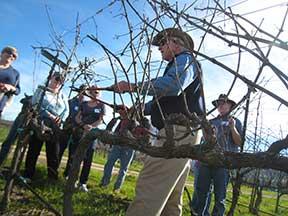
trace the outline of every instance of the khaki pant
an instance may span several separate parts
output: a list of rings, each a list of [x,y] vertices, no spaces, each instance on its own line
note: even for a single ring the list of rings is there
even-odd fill
[[[133,201],[130,205],[126,213],[127,216],[161,216],[159,215],[168,216],[177,216],[182,214],[182,196],[186,179],[190,169],[190,164],[189,159],[166,159],[147,156],[144,166],[139,175],[136,187],[136,195]],[[176,145],[186,144],[188,143],[196,144],[200,142],[200,132],[194,134],[194,136],[190,135],[177,142]],[[185,132],[185,128],[181,126],[174,126],[174,137],[181,137]],[[158,139],[155,146],[161,146],[165,140],[163,139]],[[163,128],[159,133],[160,136],[165,136],[165,132]]]

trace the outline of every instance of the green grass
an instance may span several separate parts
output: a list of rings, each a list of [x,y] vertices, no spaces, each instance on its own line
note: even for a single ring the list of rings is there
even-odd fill
[[[6,137],[9,131],[9,128],[8,127],[4,125],[0,125],[0,142],[2,143]]]
[[[88,183],[89,193],[85,193],[78,191],[74,194],[73,203],[75,215],[92,215],[102,215],[108,216],[123,215],[129,203],[134,198],[134,189],[136,182],[136,177],[131,176],[127,176],[126,180],[119,194],[114,194],[112,191],[115,180],[115,176],[113,176],[111,184],[106,188],[100,188],[98,185],[103,172],[92,170]],[[36,189],[37,192],[59,211],[61,211],[62,207],[63,190],[65,186],[65,181],[61,176],[58,182],[49,182],[46,178],[46,168],[44,165],[38,164],[36,173],[31,186]],[[20,186],[17,186],[10,205],[9,212],[20,210],[24,212],[34,208],[39,209],[44,209],[43,205],[36,199],[32,193]],[[272,213],[274,212],[275,200],[274,198],[265,198],[264,196],[261,206],[261,210]],[[250,197],[249,193],[251,189],[243,185],[242,190],[242,194],[240,198],[239,203],[246,205],[249,204]],[[242,206],[238,206],[235,214],[240,216],[251,215],[248,211],[248,209]],[[187,193],[184,193],[184,202],[183,215],[186,216],[190,215],[189,213]],[[280,205],[283,206],[288,206],[288,196],[286,195],[282,197]],[[288,210],[284,208],[280,208],[280,212],[276,215],[288,215]],[[265,196],[269,195],[270,196],[275,197],[276,193],[269,191],[265,191]],[[3,191],[4,181],[0,179],[0,185],[1,191]],[[188,186],[188,190],[192,193],[194,188]],[[231,199],[231,193],[228,191],[228,199]],[[193,176],[189,178],[193,181]],[[229,209],[229,204],[227,206]]]
[[[136,183],[136,177],[132,176],[127,176],[123,186],[119,194],[113,194],[112,189],[117,176],[113,176],[110,185],[106,188],[99,188],[100,179],[102,176],[102,171],[91,170],[91,172],[88,183],[89,193],[84,193],[77,190],[73,197],[74,214],[86,216],[92,215],[107,216],[120,216],[125,215],[125,211],[134,196],[134,190]],[[56,182],[51,182],[46,179],[46,166],[38,163],[34,179],[31,185],[39,194],[59,211],[62,212],[63,198],[63,192],[65,185],[65,181],[62,177],[63,168],[60,169],[60,179]],[[8,211],[12,215],[24,215],[52,215],[47,211],[43,212],[44,206],[36,199],[34,195],[18,183],[16,183]],[[244,205],[249,206],[251,188],[246,186],[241,186],[241,195],[239,199],[239,204],[235,212],[235,216],[244,216],[252,215]],[[263,190],[263,197],[260,210],[274,214],[274,210],[276,201],[276,193],[272,191]],[[279,212],[277,215],[288,215],[288,209],[284,207],[288,205],[288,195],[281,196]],[[93,161],[100,164],[104,165],[108,155],[101,152],[95,154]],[[183,216],[187,216],[190,215],[189,211],[187,194],[184,192],[183,200],[184,204],[183,211]],[[130,170],[138,171],[142,168],[142,164],[136,161],[131,165]],[[0,141],[7,132],[6,128],[0,127]],[[2,196],[5,182],[0,177],[0,195]],[[227,198],[231,200],[231,184],[228,188]],[[193,176],[189,176],[187,180],[188,184],[193,184]],[[191,194],[193,193],[193,187],[189,186],[188,189]],[[32,213],[26,214],[33,209],[37,209]],[[227,202],[227,208],[228,210],[231,204]],[[260,213],[260,215],[265,215],[264,213]],[[9,164],[9,160],[6,164]]]

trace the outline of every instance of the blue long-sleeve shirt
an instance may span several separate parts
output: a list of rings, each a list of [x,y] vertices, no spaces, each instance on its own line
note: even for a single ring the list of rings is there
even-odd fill
[[[16,95],[20,94],[20,75],[18,71],[11,66],[9,67],[4,69],[0,69],[0,82],[2,83],[9,84],[15,86],[16,90],[15,92],[6,92],[4,96],[1,98],[0,103],[0,112],[2,112],[10,96],[14,94]]]
[[[157,78],[147,82],[143,82],[143,90],[142,94],[148,93],[147,94],[155,97],[168,96],[176,96],[180,95],[182,91],[191,84],[196,77],[197,76],[196,71],[196,66],[193,62],[193,57],[190,53],[186,52],[182,52],[176,56],[173,60],[169,62],[164,72],[163,76]],[[149,101],[149,102],[145,104],[145,114],[149,115],[152,102],[153,101]]]

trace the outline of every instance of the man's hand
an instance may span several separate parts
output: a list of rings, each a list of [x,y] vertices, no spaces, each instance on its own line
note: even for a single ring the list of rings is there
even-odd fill
[[[121,81],[111,86],[114,90],[114,91],[119,93],[132,92],[136,90],[136,85],[134,84],[129,84],[129,83],[125,81]]]
[[[229,122],[229,126],[230,128],[234,128],[235,126],[235,119],[231,117],[230,116]]]

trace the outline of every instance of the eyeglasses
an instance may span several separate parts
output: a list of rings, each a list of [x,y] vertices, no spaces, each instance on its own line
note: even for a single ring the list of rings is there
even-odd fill
[[[7,50],[3,51],[9,55],[12,55],[15,60],[17,57],[17,53],[16,55],[13,51],[9,50]]]

